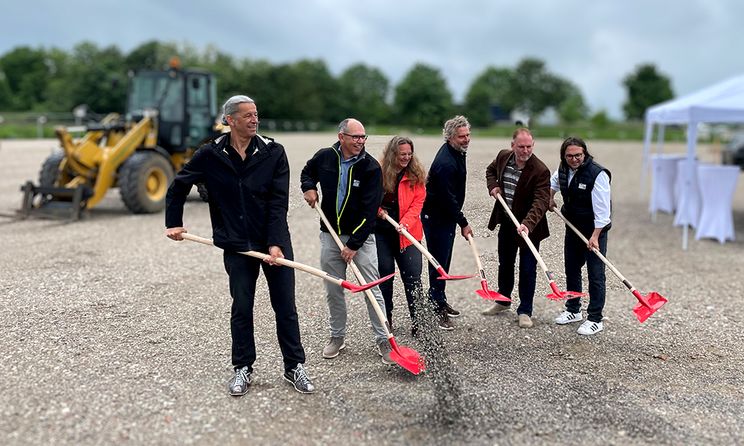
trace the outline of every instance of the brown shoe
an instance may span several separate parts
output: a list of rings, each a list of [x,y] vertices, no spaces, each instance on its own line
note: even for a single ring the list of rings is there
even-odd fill
[[[454,330],[454,326],[450,320],[449,316],[446,311],[440,310],[438,313],[438,327],[443,330],[448,331]]]
[[[529,315],[525,314],[519,314],[518,317],[518,324],[520,328],[530,328],[534,325]]]

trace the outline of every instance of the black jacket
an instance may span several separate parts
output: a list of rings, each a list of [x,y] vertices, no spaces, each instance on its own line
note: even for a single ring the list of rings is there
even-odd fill
[[[377,211],[383,196],[381,169],[379,163],[364,150],[358,155],[360,159],[350,168],[347,192],[340,212],[336,212],[337,193],[340,176],[341,161],[340,142],[330,147],[320,149],[306,164],[301,173],[301,188],[303,193],[309,190],[316,190],[319,182],[322,192],[321,209],[330,222],[337,234],[351,236],[345,246],[352,250],[359,250],[374,229]],[[321,224],[321,230],[327,232],[325,226]]]
[[[426,182],[426,199],[421,213],[442,222],[449,222],[456,223],[463,228],[469,224],[462,211],[465,198],[467,170],[466,165],[466,154],[455,149],[446,142],[438,151],[429,170]]]
[[[194,184],[204,183],[208,189],[210,217],[212,223],[214,244],[222,249],[234,251],[256,250],[265,253],[269,246],[278,246],[284,250],[292,246],[287,221],[289,181],[290,174],[288,161],[283,146],[270,139],[255,135],[255,149],[242,172],[237,172],[228,156],[230,136],[226,134],[199,149],[194,156],[176,176],[167,193],[165,221],[167,227],[182,227],[183,209],[186,197]]]

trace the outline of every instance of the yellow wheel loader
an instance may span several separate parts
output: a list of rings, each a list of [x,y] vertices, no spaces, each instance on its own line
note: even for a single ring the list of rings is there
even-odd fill
[[[166,71],[142,71],[131,77],[126,114],[124,118],[115,113],[107,115],[101,122],[86,126],[84,135],[73,139],[69,128],[56,128],[56,135],[60,144],[60,150],[54,152],[43,162],[39,175],[39,185],[28,182],[20,188],[24,194],[20,215],[24,217],[37,214],[68,217],[75,220],[80,218],[82,211],[96,207],[110,188],[118,187],[122,200],[128,209],[135,214],[160,212],[164,207],[166,191],[176,172],[189,160],[202,141],[214,136],[220,130],[215,125],[217,112],[216,101],[216,81],[210,73],[193,70],[182,70],[174,66]],[[206,190],[201,186],[198,193],[206,199]]]

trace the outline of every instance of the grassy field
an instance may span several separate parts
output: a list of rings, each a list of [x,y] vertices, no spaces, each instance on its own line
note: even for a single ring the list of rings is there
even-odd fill
[[[590,140],[642,141],[644,132],[644,123],[638,122],[612,122],[599,126],[590,122],[579,123],[570,125],[544,125],[536,124],[531,128],[537,138],[552,138],[561,139],[571,135],[575,135]],[[0,139],[53,138],[55,126],[67,126],[75,124],[72,115],[68,113],[21,112],[5,113],[0,112]],[[274,133],[278,131],[334,131],[335,123],[324,124],[264,119],[262,123],[263,132]],[[391,125],[367,125],[370,134],[399,134],[438,135],[442,130],[437,127],[415,129]],[[482,137],[510,137],[515,127],[510,123],[498,123],[488,127],[473,129],[473,135]],[[684,141],[686,136],[685,127],[671,126],[666,129],[665,136],[666,141]],[[701,142],[712,142],[702,137]]]

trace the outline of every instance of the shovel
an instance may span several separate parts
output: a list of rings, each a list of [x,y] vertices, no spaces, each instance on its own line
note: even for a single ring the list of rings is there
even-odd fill
[[[402,226],[388,215],[386,213],[385,217],[388,222],[392,225],[412,243],[427,259],[440,275],[437,279],[442,280],[458,280],[473,278],[476,275],[451,275],[447,273],[441,265],[425,247],[420,243]]]
[[[547,267],[534,245],[525,233],[519,233],[523,238],[535,257],[546,276],[549,282],[549,285],[553,293],[546,295],[547,298],[553,300],[560,300],[569,298],[585,296],[587,294],[573,291],[560,291],[553,278],[553,273],[547,269]],[[514,215],[501,195],[496,193],[496,197],[499,201],[517,228],[519,227],[519,223]]]
[[[355,293],[367,290],[393,277],[394,273],[370,283],[361,286],[333,276],[319,269],[307,265],[282,258],[276,258],[274,263],[306,272],[338,285]],[[208,245],[214,246],[212,240],[187,233],[180,234],[184,239]],[[270,259],[270,255],[254,251],[239,252],[238,253],[263,260]]]
[[[413,349],[406,347],[398,346],[390,330],[389,323],[371,291],[367,289],[365,294],[375,311],[384,328],[386,336],[390,344],[392,350],[390,356],[392,360],[405,369],[416,375],[425,370],[425,364],[423,359],[419,353]],[[344,249],[344,245],[325,216],[318,203],[314,207],[330,234],[334,239],[340,250]],[[363,286],[366,282],[361,272],[352,260],[350,265],[354,274]]]
[[[474,292],[484,299],[505,302],[511,302],[511,299],[495,291],[489,289],[485,274],[476,245],[472,236],[469,234],[467,238],[476,261],[481,278],[481,286],[483,288]]]
[[[664,297],[656,292],[650,292],[644,297],[601,253],[598,249],[594,248],[592,250],[611,270],[615,274],[637,299],[639,303],[634,306],[633,311],[641,324],[666,303],[668,300]],[[582,241],[588,244],[586,237],[572,224],[567,220],[557,208],[552,209],[565,223],[571,229],[579,236]]]

